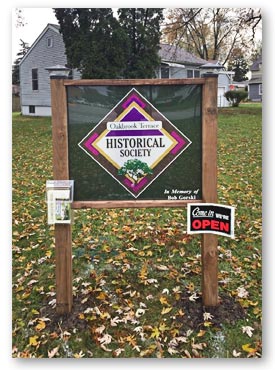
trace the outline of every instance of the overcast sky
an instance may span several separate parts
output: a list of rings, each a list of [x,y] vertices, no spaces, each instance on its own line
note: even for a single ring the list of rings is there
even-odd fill
[[[30,47],[44,29],[48,23],[58,24],[58,22],[51,7],[36,8],[28,7],[22,8],[24,7],[16,8],[14,7],[12,10],[12,48],[11,52],[12,64],[15,60],[16,56],[20,49],[20,39],[28,43]],[[21,9],[21,14],[23,18],[23,26],[19,26],[17,20],[18,18],[16,9]]]
[[[53,12],[52,8],[19,8],[22,10],[22,14],[25,25],[19,27],[16,22],[17,18],[15,9],[14,7],[12,14],[12,63],[16,59],[16,55],[20,49],[20,39],[27,43],[31,46],[32,44],[44,29],[48,23],[59,24]]]

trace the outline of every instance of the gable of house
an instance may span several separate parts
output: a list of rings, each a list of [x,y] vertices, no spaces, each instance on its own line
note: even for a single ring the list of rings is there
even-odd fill
[[[63,39],[59,31],[59,27],[55,25],[49,24],[46,27],[30,48],[22,60],[19,67],[20,73],[20,90],[22,114],[29,114],[44,115],[44,111],[48,110],[51,105],[50,96],[50,84],[49,73],[45,68],[56,64],[65,65],[67,61]]]

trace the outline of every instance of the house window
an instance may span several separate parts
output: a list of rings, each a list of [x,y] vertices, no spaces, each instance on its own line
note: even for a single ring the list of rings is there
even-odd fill
[[[199,78],[200,76],[200,71],[198,70],[193,70],[189,69],[188,71],[187,69],[187,78]]]
[[[53,47],[53,37],[49,37],[45,40],[47,41],[47,46],[48,48]]]
[[[167,66],[161,66],[161,77],[162,79],[167,78],[169,78],[169,67]]]
[[[29,113],[31,114],[35,114],[35,106],[31,105],[29,107]]]
[[[194,76],[195,78],[199,78],[200,76],[200,71],[198,70],[194,70]]]
[[[38,69],[32,69],[32,90],[38,90]]]
[[[262,84],[259,84],[259,95],[262,95]]]

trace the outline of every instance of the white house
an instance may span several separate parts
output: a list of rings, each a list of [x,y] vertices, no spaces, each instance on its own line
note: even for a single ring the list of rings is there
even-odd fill
[[[161,44],[160,54],[161,60],[161,65],[157,73],[157,77],[162,78],[195,78],[207,73],[213,73],[218,74],[218,107],[225,107],[229,105],[229,103],[224,96],[224,93],[229,90],[229,86],[232,82],[232,76],[235,72],[229,72],[216,60],[207,61],[196,56],[179,47],[166,44]]]
[[[51,98],[49,73],[45,68],[57,65],[65,65],[67,62],[67,58],[65,52],[65,47],[62,36],[59,31],[59,26],[51,24],[48,24],[36,40],[22,59],[19,66],[20,76],[20,89],[21,109],[22,115],[51,116]],[[72,73],[72,78],[77,79],[82,78],[79,72],[73,69]]]
[[[58,65],[67,65],[67,60],[63,38],[59,31],[59,25],[48,24],[32,45],[20,63],[20,89],[21,109],[22,115],[47,116],[51,116],[51,110],[50,79],[46,68]],[[159,68],[156,72],[156,77],[161,78],[194,78],[199,77],[205,73],[218,73],[218,107],[228,106],[228,103],[224,97],[224,93],[229,89],[230,82],[230,73],[225,71],[223,67],[218,62],[214,61],[210,62],[197,57],[180,48],[162,43],[159,53],[161,58],[161,64]],[[80,72],[76,70],[72,70],[70,78],[77,79],[81,78]]]

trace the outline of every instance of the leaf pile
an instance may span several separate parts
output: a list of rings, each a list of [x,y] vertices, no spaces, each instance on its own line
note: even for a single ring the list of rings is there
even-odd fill
[[[186,209],[75,210],[75,222],[73,228],[73,313],[59,317],[56,313],[54,228],[47,225],[45,195],[45,181],[52,178],[51,124],[49,118],[26,118],[15,114],[13,127],[13,356],[30,358],[81,357],[184,357],[261,357],[261,108],[245,108],[250,112],[241,114],[241,107],[219,113],[219,176],[218,180],[219,203],[236,206],[235,240],[219,237],[219,290],[220,304],[215,310],[203,307],[201,301],[201,271],[200,236],[186,236]]]

